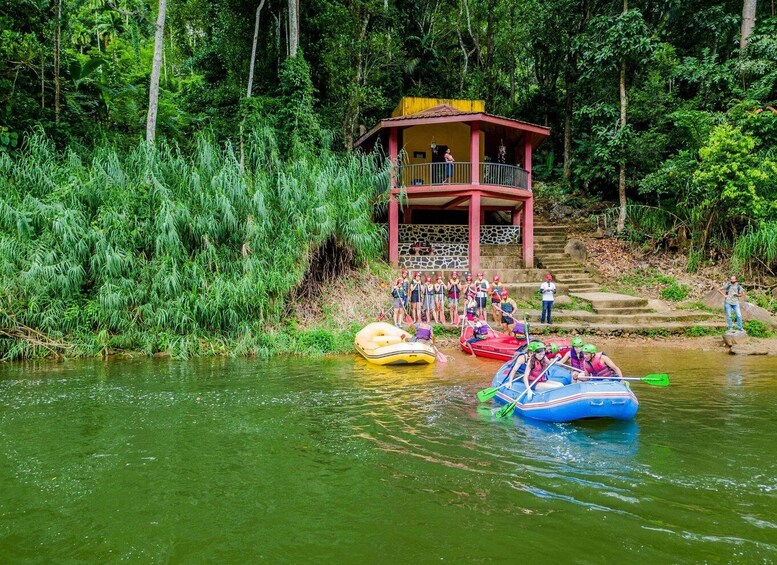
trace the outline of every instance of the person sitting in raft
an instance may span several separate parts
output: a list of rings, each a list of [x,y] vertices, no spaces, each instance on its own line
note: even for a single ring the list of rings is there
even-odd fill
[[[526,387],[533,386],[526,394],[528,400],[532,400],[533,394],[532,389],[536,391],[544,391],[563,387],[562,383],[555,381],[549,381],[546,374],[540,376],[550,363],[546,358],[545,353],[545,344],[541,342],[535,341],[528,345],[526,352],[517,351],[513,358],[513,366],[508,375],[510,382],[512,382],[517,374],[521,372],[523,381]]]
[[[406,297],[404,287],[404,282],[402,278],[398,278],[394,287],[391,292],[393,299],[393,311],[394,325],[401,328],[401,324],[404,318],[405,305]]]
[[[561,357],[559,353],[559,347],[554,343],[547,343],[546,346],[546,359],[559,358]]]
[[[471,344],[481,340],[485,340],[488,336],[489,328],[487,324],[479,320],[475,322],[473,329],[473,336],[467,340],[467,343]]]
[[[407,339],[408,342],[417,342],[429,345],[434,345],[435,340],[432,326],[427,321],[427,317],[425,313],[422,313],[421,318],[413,327],[415,328],[415,336]]]
[[[596,377],[612,377],[623,378],[622,370],[603,352],[598,352],[595,345],[589,343],[584,345],[581,349],[584,357],[584,366],[583,371],[573,372],[573,378],[583,381],[588,380],[587,377],[591,376]]]
[[[505,332],[512,331],[513,325],[516,321],[512,314],[517,308],[517,305],[514,300],[508,297],[508,292],[505,287],[501,292],[500,298],[501,298],[500,306],[502,326]],[[521,328],[521,332],[523,332],[523,328]]]
[[[571,348],[562,357],[559,362],[559,364],[565,364],[570,366],[579,371],[584,371],[584,357],[581,349],[584,344],[582,337],[577,336],[572,339],[571,344]]]

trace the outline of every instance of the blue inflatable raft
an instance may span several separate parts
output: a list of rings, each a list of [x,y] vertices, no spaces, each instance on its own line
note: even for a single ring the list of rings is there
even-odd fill
[[[516,405],[515,411],[528,418],[550,422],[564,422],[589,418],[609,418],[625,420],[633,418],[638,410],[638,400],[626,383],[616,380],[595,380],[572,383],[571,371],[560,367],[553,366],[547,372],[549,379],[566,385],[552,390],[535,392],[530,401],[525,393]],[[508,404],[512,402],[526,390],[522,379],[515,378],[510,388],[506,386],[500,389],[494,398],[497,403]],[[495,375],[491,386],[498,386],[506,382],[512,363],[508,362],[503,365]]]

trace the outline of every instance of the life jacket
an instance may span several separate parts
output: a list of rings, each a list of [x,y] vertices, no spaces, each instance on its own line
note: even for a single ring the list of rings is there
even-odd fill
[[[530,384],[534,382],[539,378],[539,382],[547,381],[547,374],[540,376],[548,365],[549,363],[546,358],[540,361],[535,358],[534,357],[532,367],[529,374],[529,382]]]
[[[488,327],[484,324],[479,325],[481,326],[476,326],[473,331],[473,335],[479,339],[486,339],[488,334]]]
[[[488,287],[488,282],[484,280],[479,280],[475,282],[476,289],[476,293],[478,297],[483,297],[487,296],[486,292]]]
[[[491,295],[492,299],[498,302],[501,301],[501,292],[503,287],[501,285],[497,286],[492,286],[491,292],[492,294]]]
[[[416,331],[416,339],[431,340],[431,334],[432,330],[431,327],[418,327]]]
[[[451,285],[449,292],[449,298],[458,299],[460,294],[459,283],[458,279],[455,280],[450,278],[449,282]]]
[[[508,300],[509,301],[503,301],[501,305],[501,308],[503,312],[508,313],[508,314],[513,312],[514,308],[513,304]]]
[[[603,352],[596,353],[590,361],[585,361],[585,365],[587,369],[587,372],[593,376],[608,377],[615,375],[614,371],[602,361]]]
[[[437,284],[436,282],[435,286],[435,291],[433,292],[437,295],[442,296],[444,295],[444,284],[442,283]]]
[[[418,283],[414,282],[412,283],[411,284],[411,295],[414,300],[414,301],[418,301],[420,299],[421,287],[422,287],[421,283]]]
[[[405,292],[401,285],[397,287],[394,287],[392,291],[392,297],[397,298],[401,299],[405,297]]]
[[[570,350],[570,365],[576,369],[581,370],[585,369],[585,363],[584,354],[581,353],[579,358],[577,355],[573,347]]]

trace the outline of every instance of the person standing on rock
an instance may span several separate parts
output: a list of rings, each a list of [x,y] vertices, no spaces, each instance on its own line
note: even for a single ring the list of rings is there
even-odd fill
[[[542,296],[542,306],[541,323],[546,323],[546,314],[547,316],[547,324],[552,324],[552,309],[554,302],[554,296],[556,292],[556,286],[553,282],[553,278],[551,274],[547,274],[545,282],[542,283],[539,290]]]
[[[740,304],[739,299],[744,297],[744,292],[742,286],[738,284],[737,277],[732,275],[729,283],[719,288],[718,292],[725,297],[724,308],[728,327],[728,331],[732,331],[732,312],[734,313],[739,332],[743,331]]]

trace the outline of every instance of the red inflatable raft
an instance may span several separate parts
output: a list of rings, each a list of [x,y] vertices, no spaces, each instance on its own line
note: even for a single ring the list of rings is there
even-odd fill
[[[473,336],[473,327],[467,324],[463,329],[460,338],[460,344],[462,351],[481,357],[503,361],[510,360],[516,351],[527,343],[525,338],[519,340],[511,334],[502,333],[489,327],[488,338],[470,344],[466,342]],[[559,352],[563,355],[570,349],[570,340],[566,338],[554,338],[546,340],[545,344],[554,344],[559,348]],[[537,338],[529,338],[533,341],[543,341]]]

